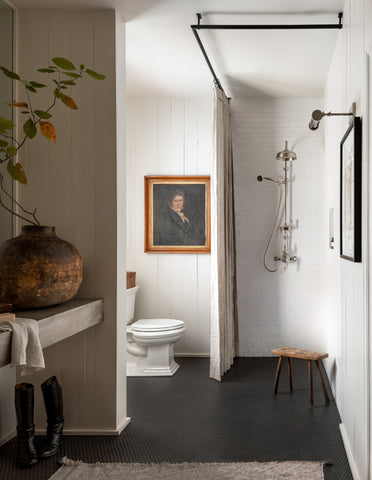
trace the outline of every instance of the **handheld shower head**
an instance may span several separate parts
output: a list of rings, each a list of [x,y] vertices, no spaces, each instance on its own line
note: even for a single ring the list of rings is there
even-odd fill
[[[263,177],[262,175],[258,175],[260,176],[257,176],[257,181],[262,182],[264,180],[268,180],[275,183],[279,185],[281,185],[283,182],[279,180],[271,178],[272,177]]]

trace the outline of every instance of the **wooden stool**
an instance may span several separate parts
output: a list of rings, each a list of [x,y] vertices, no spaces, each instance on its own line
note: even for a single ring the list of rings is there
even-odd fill
[[[271,350],[271,354],[280,356],[279,359],[276,374],[273,394],[277,393],[278,386],[281,369],[284,357],[288,357],[288,370],[290,386],[290,390],[293,390],[291,362],[291,358],[295,358],[308,360],[309,384],[310,406],[313,406],[313,384],[312,365],[312,361],[315,361],[316,366],[326,403],[329,404],[329,399],[320,366],[319,361],[328,357],[328,353],[321,353],[310,351],[290,348],[288,347],[282,347]]]

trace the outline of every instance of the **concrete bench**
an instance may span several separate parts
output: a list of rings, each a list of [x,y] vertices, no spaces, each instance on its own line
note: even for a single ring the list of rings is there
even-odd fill
[[[277,392],[281,369],[284,357],[287,357],[288,361],[288,370],[290,386],[290,390],[293,390],[291,358],[303,359],[308,361],[309,384],[310,406],[313,406],[313,384],[312,361],[315,361],[316,366],[326,403],[328,405],[329,400],[319,361],[328,357],[328,353],[321,353],[305,350],[296,349],[287,347],[282,347],[271,350],[270,354],[279,355],[278,364],[275,379],[273,395],[277,393]]]
[[[102,322],[104,318],[103,313],[103,299],[94,299],[90,300],[80,299],[73,299],[63,304],[40,309],[15,311],[16,318],[31,318],[38,321],[40,342],[43,349],[56,343],[72,336]],[[11,353],[11,344],[12,332],[8,331],[0,333],[0,368],[10,363]]]

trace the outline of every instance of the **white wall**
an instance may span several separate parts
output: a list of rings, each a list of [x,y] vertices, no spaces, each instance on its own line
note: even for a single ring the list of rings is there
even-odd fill
[[[321,135],[310,131],[308,127],[311,112],[320,105],[320,99],[262,99],[236,100],[232,102],[233,116],[237,245],[238,306],[240,337],[240,355],[245,356],[268,356],[274,347],[285,346],[322,351],[326,347],[321,318],[322,305],[321,258],[322,247],[327,241],[322,222],[322,189],[323,159]],[[266,181],[261,183],[256,180],[258,175],[284,179],[283,162],[276,161],[276,153],[284,149],[286,139],[289,148],[297,153],[297,159],[291,166],[293,180],[290,184],[288,198],[291,203],[288,220],[292,219],[296,226],[292,233],[291,254],[298,257],[297,263],[290,264],[287,270],[274,273],[266,272],[263,263],[263,257],[276,213],[279,197],[279,189],[274,183]],[[280,253],[278,249],[278,231],[266,258],[269,268],[275,269],[278,264],[271,259]]]
[[[186,332],[182,339],[174,345],[177,354],[201,355],[209,353],[210,319],[210,254],[162,254],[144,253],[144,175],[209,175],[211,162],[211,99],[198,99],[188,100],[172,98],[129,98],[127,106],[127,264],[128,270],[137,272],[137,283],[140,287],[136,300],[135,318],[178,318],[185,321]]]
[[[368,141],[368,125],[366,93],[366,51],[372,42],[371,10],[363,0],[350,0],[345,3],[343,24],[344,28],[340,31],[336,49],[330,69],[325,92],[324,110],[348,112],[352,102],[356,102],[357,115],[361,117],[364,140],[362,161],[363,175],[363,226],[362,263],[353,263],[339,258],[340,241],[339,236],[339,144],[348,126],[347,118],[331,118],[324,121],[325,155],[326,161],[324,175],[325,206],[324,213],[327,217],[330,208],[334,208],[336,243],[334,252],[325,251],[325,320],[327,324],[327,349],[331,355],[326,365],[342,420],[341,429],[353,474],[355,479],[366,480],[370,478],[369,466],[370,458],[369,446],[368,363],[368,326],[369,322],[366,298],[368,293],[368,226],[367,222],[368,206],[368,178],[369,158],[366,148]]]
[[[117,224],[117,201],[124,201],[124,155],[125,145],[121,139],[117,146],[116,138],[124,138],[124,95],[116,95],[116,83],[123,92],[125,83],[123,67],[125,42],[124,25],[113,11],[42,11],[20,10],[19,15],[19,71],[23,78],[45,81],[45,77],[34,73],[37,68],[48,65],[53,56],[65,56],[78,64],[83,63],[108,76],[104,82],[95,82],[89,78],[85,79],[70,94],[79,104],[79,112],[67,109],[64,105],[57,105],[52,119],[57,131],[57,144],[53,145],[44,138],[34,139],[23,151],[21,159],[29,179],[29,186],[20,189],[20,198],[29,205],[37,206],[42,223],[55,225],[58,235],[76,245],[82,256],[84,264],[84,280],[78,296],[82,298],[104,298],[104,323],[45,350],[46,371],[39,375],[20,379],[34,383],[36,390],[36,426],[45,429],[45,413],[38,385],[50,375],[56,375],[63,385],[66,433],[116,433],[126,425],[125,346],[124,300],[125,262],[124,214]],[[40,95],[41,105],[48,105],[51,98],[45,90]],[[0,409],[13,410],[13,405],[1,403]],[[13,389],[15,384],[2,384],[1,389]],[[117,291],[117,284],[123,291]],[[115,61],[119,68],[116,72]],[[117,174],[120,181],[117,186]]]

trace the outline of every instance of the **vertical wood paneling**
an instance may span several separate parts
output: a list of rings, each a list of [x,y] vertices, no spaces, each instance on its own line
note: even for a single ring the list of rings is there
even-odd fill
[[[144,136],[135,140],[144,142],[144,159],[136,158],[137,167],[141,174],[138,186],[134,184],[134,190],[128,185],[128,207],[137,202],[141,205],[141,209],[137,211],[137,215],[136,222],[139,222],[138,234],[135,238],[140,245],[136,260],[140,262],[133,267],[136,272],[139,265],[144,261],[144,269],[139,271],[138,283],[141,287],[141,293],[139,297],[142,301],[145,307],[140,314],[141,318],[150,318],[148,311],[159,312],[162,301],[162,284],[158,271],[158,263],[162,260],[155,255],[144,254],[143,240],[144,236],[144,175],[153,175],[157,174],[158,154],[158,106],[156,99],[151,99],[144,103],[144,117],[138,121],[144,124]],[[134,234],[133,225],[126,225]],[[126,181],[131,182],[129,178]]]
[[[185,101],[177,99],[172,99],[171,104],[171,128],[170,133],[171,155],[171,161],[168,166],[169,175],[175,175],[183,171],[184,160],[185,156]]]
[[[91,68],[106,75],[106,81],[100,82],[87,77],[70,92],[80,108],[74,112],[61,104],[53,117],[57,132],[57,145],[51,145],[43,138],[35,140],[25,152],[32,191],[21,190],[21,197],[40,204],[43,223],[56,225],[58,235],[76,244],[83,258],[84,266],[84,278],[80,297],[104,298],[105,320],[103,324],[49,348],[46,353],[47,367],[42,378],[56,374],[63,384],[65,404],[66,431],[114,431],[125,419],[125,375],[116,375],[122,368],[117,362],[124,363],[124,348],[118,349],[116,308],[117,262],[117,248],[124,250],[124,245],[117,246],[116,132],[115,59],[115,13],[111,11],[49,11],[37,12],[24,10],[20,12],[20,63],[22,76],[41,66],[47,65],[52,56],[65,56],[78,64],[84,63]],[[45,412],[39,401],[37,421],[45,425]]]
[[[148,175],[197,175],[201,170],[203,174],[210,174],[210,131],[204,124],[210,125],[211,102],[206,99],[201,101],[175,99],[129,98],[127,114],[127,175],[127,208],[128,266],[137,273],[137,283],[140,287],[136,302],[135,318],[154,318],[158,317],[179,318],[185,321],[187,331],[183,338],[175,345],[175,351],[184,354],[208,354],[209,348],[210,302],[210,255],[154,254],[145,254],[143,250],[144,219],[143,200],[143,176]],[[203,152],[200,157],[200,144]]]
[[[92,47],[94,55],[94,62],[93,69],[106,73],[105,83],[96,83],[94,87],[94,137],[95,167],[97,174],[95,178],[95,233],[96,245],[95,254],[96,276],[96,286],[95,295],[100,298],[104,298],[104,312],[107,327],[96,329],[95,354],[95,415],[101,428],[110,425],[116,425],[116,396],[109,400],[107,393],[114,387],[115,394],[117,389],[116,368],[117,320],[116,316],[117,276],[117,232],[116,228],[117,218],[116,152],[115,67],[115,13],[111,11],[100,12],[94,11],[94,39]],[[123,377],[120,382],[126,382]]]
[[[198,102],[193,100],[187,100],[185,103],[185,148],[184,171],[184,175],[189,175],[196,174],[198,170],[197,166],[198,164]]]
[[[28,181],[28,185],[18,187],[20,196],[26,209],[31,210],[37,207],[38,218],[42,224],[51,224],[53,216],[53,200],[43,202],[42,191],[48,196],[49,185],[53,185],[51,173],[53,158],[51,159],[49,142],[39,133],[32,143],[26,143],[21,152],[19,159],[24,166]],[[19,71],[22,77],[28,80],[32,79],[45,83],[49,78],[35,72],[39,66],[49,65],[49,53],[48,42],[44,42],[49,28],[49,16],[47,11],[28,11],[19,16],[19,44],[29,44],[32,37],[33,52],[29,55],[19,55]],[[47,108],[53,101],[45,90],[41,89],[36,97],[32,97],[34,108]],[[28,102],[27,96],[20,86],[18,100]],[[22,125],[25,120],[22,116],[18,121]]]
[[[61,102],[57,102],[54,119],[57,131],[58,139],[58,148],[53,148],[53,152],[50,151],[50,162],[52,162],[50,173],[50,185],[48,194],[53,210],[53,217],[49,218],[49,223],[57,216],[55,212],[58,212],[59,228],[59,234],[63,237],[68,238],[72,238],[73,226],[72,220],[73,210],[73,186],[74,172],[72,160],[72,126],[71,124],[74,111],[66,107]],[[49,52],[50,58],[58,56],[71,58],[72,49],[71,36],[71,14],[68,12],[50,12],[49,19],[49,33],[50,31]],[[53,146],[49,145],[50,150]]]
[[[72,203],[74,207],[72,212],[73,238],[74,243],[83,256],[85,280],[79,292],[80,297],[87,296],[88,292],[93,291],[95,283],[94,266],[95,243],[94,226],[94,216],[95,184],[94,180],[96,173],[94,159],[94,104],[91,99],[94,91],[94,81],[88,77],[77,83],[68,94],[76,100],[79,109],[78,114],[71,117],[71,130],[73,134],[80,141],[74,141],[71,151],[72,169],[71,181],[73,193]],[[78,12],[71,19],[71,41],[74,46],[71,56],[71,60],[76,66],[82,63],[93,69],[94,60],[91,46],[94,38],[93,21],[93,12]],[[81,112],[85,114],[82,122]],[[92,240],[86,243],[86,237]]]
[[[157,103],[157,143],[158,152],[156,165],[158,174],[168,174],[168,165],[172,165],[173,161],[171,153],[171,148],[172,144],[170,136],[171,128],[171,101],[167,98],[165,99],[160,99]]]
[[[0,369],[0,386],[1,384],[0,392],[0,445],[7,442],[14,434],[16,425],[14,403],[14,386],[16,383],[16,373],[13,367],[7,366]]]

